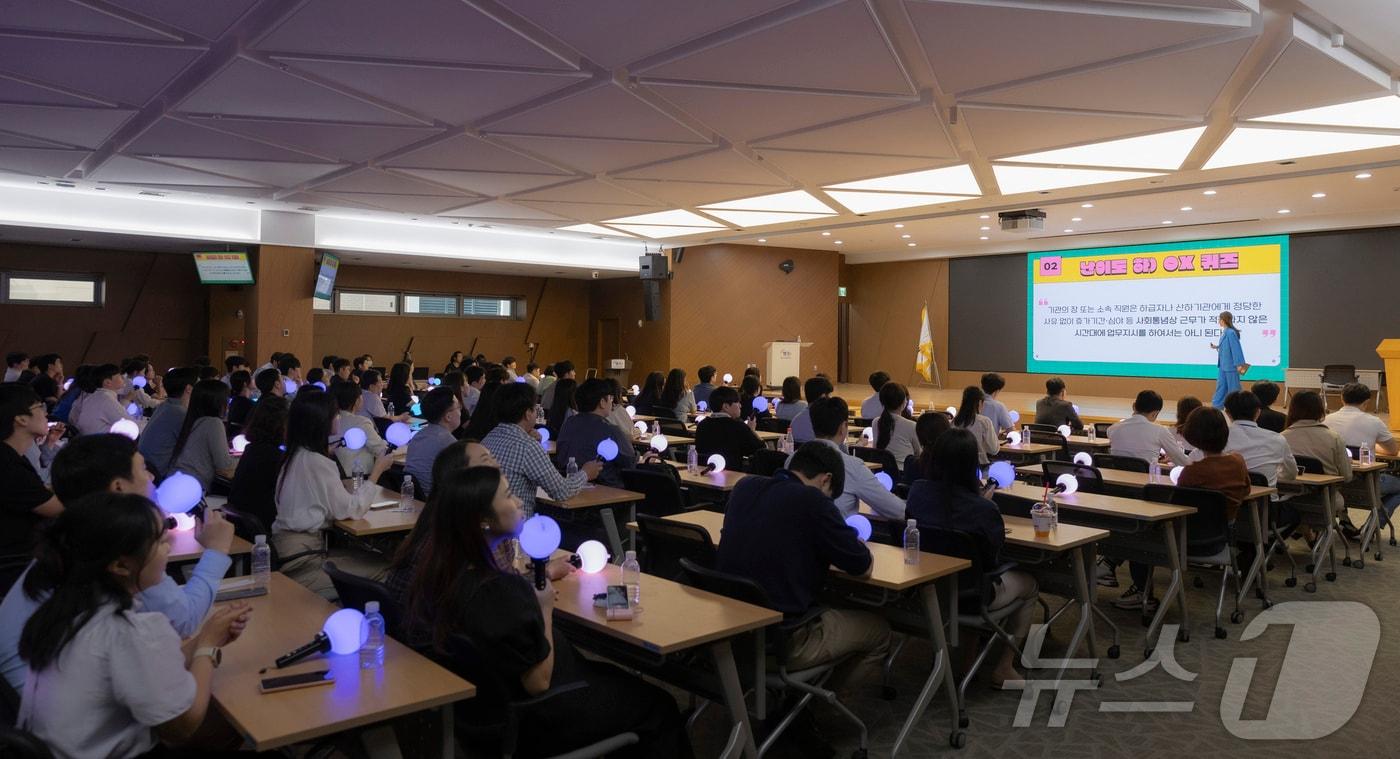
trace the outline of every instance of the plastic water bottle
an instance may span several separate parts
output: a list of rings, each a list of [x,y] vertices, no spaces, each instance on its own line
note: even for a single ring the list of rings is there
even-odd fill
[[[1363,442],[1359,448],[1359,460],[1362,465],[1368,465],[1374,463],[1374,454],[1370,444]]]
[[[908,565],[915,565],[919,564],[920,558],[920,532],[915,519],[908,519],[903,541],[904,549],[904,562]]]
[[[391,417],[395,416],[396,409],[394,403],[391,401],[387,401],[386,404],[387,415]]]
[[[625,554],[625,559],[621,566],[622,581],[627,590],[630,605],[634,607],[640,607],[640,595],[641,569],[634,550],[628,550]]]
[[[653,436],[661,434],[661,429],[658,420],[653,420],[651,429],[651,433]]]
[[[368,601],[365,605],[365,614],[362,624],[365,631],[365,640],[359,651],[361,669],[379,669],[383,667],[385,644],[385,621],[379,610],[379,603],[375,601]]]
[[[267,536],[263,534],[255,535],[255,542],[252,550],[251,569],[255,587],[262,589],[268,588],[270,583],[271,565],[271,558],[270,547],[267,543]]]
[[[400,504],[398,510],[402,512],[410,512],[414,510],[414,486],[412,477],[409,475],[405,475],[402,481],[400,493]]]
[[[1086,426],[1086,430],[1087,438],[1091,441],[1096,440],[1096,429],[1094,425],[1091,424]]]
[[[781,452],[789,454],[793,453],[795,448],[793,438],[791,432],[785,432],[781,439],[780,448]]]
[[[358,494],[365,479],[365,474],[361,462],[357,456],[353,464],[352,471],[352,481],[351,492]]]
[[[698,449],[693,445],[688,448],[687,455],[687,472],[693,475],[697,474],[699,470]]]
[[[574,457],[569,457],[566,467],[566,476],[571,478],[578,473],[579,469],[578,465]]]
[[[1156,483],[1161,477],[1161,466],[1159,461],[1153,460],[1149,465],[1149,483]]]

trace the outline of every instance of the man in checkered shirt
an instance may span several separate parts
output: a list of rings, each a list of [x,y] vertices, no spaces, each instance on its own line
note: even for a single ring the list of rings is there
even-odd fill
[[[579,463],[579,472],[569,477],[560,474],[533,433],[536,422],[536,394],[534,388],[525,383],[509,383],[498,390],[494,400],[498,414],[499,425],[484,437],[482,443],[497,459],[513,494],[521,500],[526,514],[533,514],[536,504],[536,490],[541,487],[553,499],[562,501],[577,495],[587,482],[596,479],[604,464],[596,459]]]

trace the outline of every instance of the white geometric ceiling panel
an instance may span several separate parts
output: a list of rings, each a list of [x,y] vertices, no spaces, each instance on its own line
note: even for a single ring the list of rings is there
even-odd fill
[[[51,88],[31,84],[6,76],[0,71],[0,102],[87,107],[98,106],[110,106],[114,103],[93,98],[81,97]]]
[[[89,155],[88,151],[73,150],[0,147],[0,169],[36,176],[61,177],[73,169]]]
[[[1263,128],[1237,127],[1204,166],[1205,169],[1269,162],[1400,145],[1400,134],[1393,135]]]
[[[523,206],[501,200],[489,200],[484,202],[452,209],[450,215],[468,218],[488,218],[534,220],[558,220],[564,218],[538,209]]]
[[[641,194],[673,205],[693,207],[757,192],[771,192],[781,189],[775,186],[698,182],[688,182],[669,180],[640,180],[613,178],[609,181]]]
[[[865,3],[857,0],[849,1],[795,18],[777,26],[760,30],[725,43],[703,49],[672,62],[633,72],[643,76],[692,80],[908,94],[912,91]]]
[[[698,147],[695,143],[653,142],[562,137],[545,137],[517,135],[495,137],[501,141],[591,174],[605,173],[694,153]]]
[[[388,167],[421,168],[459,170],[563,174],[557,169],[513,151],[467,135],[456,135],[383,162]]]
[[[50,0],[43,2],[27,2],[12,0],[4,0],[0,5],[0,14],[5,26],[18,29],[74,33],[86,35],[119,37],[170,42],[172,38],[135,24],[128,23],[114,16],[75,4]]]
[[[993,169],[1003,195],[1009,195],[1070,187],[1076,187],[1156,176],[1160,173],[1112,170],[1033,167],[995,165]]]
[[[630,171],[619,172],[618,177],[640,179],[718,182],[749,184],[771,184],[780,181],[775,175],[730,149],[719,149]]]
[[[248,182],[140,159],[121,156],[116,156],[107,161],[85,178],[92,180],[140,184],[144,183],[168,185],[221,186],[253,186],[259,183]]]
[[[826,185],[865,178],[917,171],[930,168],[931,164],[936,166],[940,161],[921,157],[876,155],[872,154],[779,150],[761,148],[756,151],[762,159],[802,182],[820,185]]]
[[[448,170],[422,169],[398,169],[397,171],[426,180],[483,195],[497,196],[524,191],[558,183],[562,179],[557,175],[527,174],[492,172],[472,172]]]
[[[681,226],[704,227],[721,227],[722,225],[702,216],[683,210],[675,210],[622,217],[608,220],[608,223],[643,225]]]
[[[1387,95],[1382,97],[1256,118],[1252,121],[1347,127],[1356,127],[1400,130],[1400,97]]]
[[[452,190],[439,186],[421,182],[413,178],[371,168],[359,170],[324,183],[317,183],[313,189],[318,192],[436,195],[448,196],[458,194]],[[459,194],[471,194],[463,192]]]
[[[617,86],[603,85],[499,121],[489,121],[485,129],[489,133],[511,133],[545,135],[564,134],[589,137],[664,140],[683,142],[703,142],[701,137]]]
[[[308,154],[286,149],[171,118],[166,117],[159,120],[125,148],[124,153],[139,155],[178,156],[230,159],[303,161],[309,158]],[[223,121],[205,121],[206,126],[222,126]]]
[[[1204,127],[1191,128],[1073,147],[1008,157],[1002,160],[1025,163],[1175,170],[1179,168],[1204,131]]]
[[[257,44],[259,49],[269,51],[340,53],[353,50],[358,55],[555,68],[565,68],[564,64],[521,36],[502,28],[497,22],[463,2],[436,0],[312,0]]]
[[[1108,68],[1091,70],[1044,81],[978,94],[977,101],[1006,104],[1181,115],[1204,115],[1253,42],[1252,37],[1225,43],[1132,61]]]
[[[94,148],[100,146],[106,138],[130,118],[133,112],[128,110],[25,105],[0,103],[0,129],[80,147]]]
[[[981,190],[970,168],[966,163],[954,166],[843,183],[830,186],[834,189],[942,194],[975,195],[981,194]]]
[[[663,239],[693,235],[715,231],[709,228],[676,226],[617,224],[611,224],[619,229],[634,233],[643,237],[655,239]]]
[[[370,193],[326,193],[326,197],[346,199],[385,210],[413,214],[435,215],[444,211],[459,207],[463,203],[460,198],[432,195],[385,194]]]
[[[632,63],[652,54],[788,4],[792,0],[744,0],[740,2],[697,2],[693,0],[648,0],[644,7],[649,11],[645,34],[637,34],[636,24],[639,6],[635,0],[590,0],[586,2],[560,2],[556,0],[502,0],[503,4],[563,40],[593,61],[608,69]]]
[[[469,124],[483,117],[580,81],[580,75],[565,76],[549,73],[468,70],[445,68],[376,65],[358,62],[291,60],[288,65],[320,76],[348,87],[454,125]],[[453,97],[442,97],[445,92],[455,93]]]
[[[1070,145],[1083,144],[1156,132],[1179,127],[1196,126],[1188,121],[1174,120],[976,108],[964,106],[959,112],[971,132],[979,154],[995,159]]]
[[[714,209],[748,211],[772,211],[825,214],[835,212],[806,191],[790,191],[788,192],[768,194],[715,203],[707,204],[706,209]]]
[[[798,94],[786,92],[724,90],[701,87],[648,84],[647,87],[707,126],[732,140],[747,141],[886,109],[897,102],[887,98],[819,94]]]
[[[300,184],[342,168],[341,164],[215,159],[205,159],[174,157],[161,157],[161,162],[216,174],[238,178],[274,187],[288,187]]]
[[[243,59],[237,59],[178,105],[181,112],[242,116],[256,118],[310,119],[391,124],[412,124],[417,122],[398,114],[314,84],[281,71]]]
[[[0,146],[32,148],[63,149],[69,147],[63,143],[32,137],[23,136],[0,130]]]
[[[811,214],[758,211],[715,210],[707,212],[738,227],[758,227],[789,223],[803,222],[822,219],[828,219],[835,216],[834,212],[826,214]]]
[[[1390,93],[1375,81],[1342,64],[1306,43],[1295,40],[1290,43],[1265,76],[1236,111],[1236,117],[1248,118],[1289,112],[1381,96]]]
[[[258,0],[106,0],[112,5],[121,7],[185,30],[210,40],[216,39]]]
[[[851,212],[860,214],[949,203],[974,199],[967,196],[937,195],[827,190],[827,194]]]
[[[592,224],[579,224],[558,228],[563,231],[570,231],[602,235],[622,237],[632,237],[620,231]]]
[[[198,57],[202,51],[191,48],[132,46],[71,41],[67,40],[8,37],[3,42],[3,69],[8,72],[128,105],[142,106],[170,80]]]
[[[1321,14],[1338,27],[1344,30],[1347,38],[1353,38],[1363,43],[1381,56],[1393,62],[1400,61],[1400,14],[1395,13],[1397,8],[1393,0],[1307,0],[1307,5],[1313,10]]]
[[[594,222],[625,215],[641,213],[654,209],[654,206],[645,206],[630,204],[542,201],[520,200],[516,199],[513,202],[542,210],[563,218]]]
[[[916,106],[857,120],[760,141],[760,146],[802,150],[834,150],[869,149],[874,145],[887,154],[948,158],[956,156],[956,151],[950,143],[933,111],[925,106]]]
[[[189,117],[193,123],[209,124],[213,128],[236,133],[315,155],[342,162],[359,162],[414,143],[440,133],[433,129],[422,127],[364,125],[306,121],[285,121],[238,118],[211,119]]]
[[[652,201],[627,191],[596,180],[582,180],[540,190],[524,193],[515,197],[522,200],[536,200],[568,202],[624,204],[631,205],[659,205]]]
[[[1212,25],[1028,8],[1023,4],[1003,7],[964,3],[906,2],[906,6],[943,90],[957,93],[1194,40],[1221,33],[1229,29]]]

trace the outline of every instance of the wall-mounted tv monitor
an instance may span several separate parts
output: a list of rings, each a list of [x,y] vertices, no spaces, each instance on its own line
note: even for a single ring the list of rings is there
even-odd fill
[[[318,271],[314,293],[314,298],[329,302],[332,298],[333,289],[340,261],[336,255],[329,253],[323,253]]]
[[[202,284],[211,285],[250,285],[255,283],[249,263],[248,254],[244,252],[195,252],[193,254],[199,278]]]

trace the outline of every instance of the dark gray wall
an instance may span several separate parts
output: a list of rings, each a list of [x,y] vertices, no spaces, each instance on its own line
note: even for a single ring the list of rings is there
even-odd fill
[[[949,362],[951,370],[1025,372],[1026,336],[1027,260],[1024,254],[953,259],[950,263],[949,294]]]

